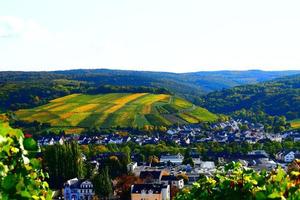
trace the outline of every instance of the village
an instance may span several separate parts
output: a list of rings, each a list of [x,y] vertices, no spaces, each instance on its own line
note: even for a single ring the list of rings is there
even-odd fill
[[[130,134],[123,136],[117,133],[107,134],[85,135],[79,134],[50,135],[38,137],[37,140],[40,146],[52,145],[58,143],[62,144],[67,141],[77,141],[81,145],[95,144],[104,145],[113,143],[114,144],[122,144],[130,141],[140,145],[153,144],[157,144],[162,141],[167,142],[173,142],[181,146],[189,146],[190,144],[210,142],[211,141],[220,143],[241,142],[254,143],[267,141],[267,140],[280,142],[286,139],[291,139],[294,141],[300,141],[300,133],[293,131],[287,131],[280,133],[268,133],[264,131],[264,126],[260,124],[255,124],[240,120],[232,120],[213,124],[207,131],[200,128],[200,125],[194,124],[184,125],[169,129],[164,134],[159,133],[150,135],[134,135]],[[247,128],[240,129],[242,125],[246,125]]]
[[[215,152],[209,151],[203,156],[192,147],[189,156],[190,156],[192,165],[184,162],[186,156],[180,153],[174,154],[162,154],[157,158],[155,162],[144,162],[140,157],[140,155],[132,153],[130,158],[131,162],[127,166],[127,173],[139,178],[141,183],[131,185],[130,193],[131,199],[159,199],[163,200],[172,199],[172,195],[186,187],[191,187],[200,177],[210,177],[216,172],[221,170],[228,163],[233,162],[238,162],[245,166],[258,171],[265,170],[270,171],[280,165],[283,169],[287,169],[287,165],[297,158],[300,158],[300,152],[296,150],[286,150],[280,151],[273,155],[268,154],[266,151],[258,149],[244,153]],[[300,141],[300,133],[292,131],[288,131],[281,133],[265,133],[263,125],[250,123],[246,121],[238,120],[229,120],[231,121],[216,123],[210,126],[210,130],[204,130],[198,125],[191,125],[181,126],[167,130],[165,134],[155,134],[151,136],[141,135],[130,135],[122,136],[118,134],[100,135],[101,134],[92,136],[84,135],[45,136],[38,138],[38,145],[43,146],[58,144],[63,144],[68,141],[75,141],[80,145],[91,145],[89,144],[104,145],[113,144],[118,145],[125,144],[129,142],[135,143],[141,146],[149,144],[155,145],[161,142],[172,142],[185,148],[189,148],[192,144],[214,142],[225,144],[232,142],[245,142],[250,144],[261,143],[268,141],[281,142],[286,140],[290,140],[294,142]],[[91,199],[94,195],[93,184],[88,180],[82,180],[75,177],[64,184],[64,199],[82,199],[80,198]],[[97,169],[103,165],[103,161],[111,157],[120,158],[125,155],[121,152],[106,152],[93,157],[91,160],[86,160],[86,156],[82,155],[84,160],[91,163]],[[117,195],[112,195],[111,199],[117,199]]]

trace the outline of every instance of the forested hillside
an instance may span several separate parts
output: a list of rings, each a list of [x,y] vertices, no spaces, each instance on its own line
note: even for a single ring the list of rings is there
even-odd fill
[[[246,71],[222,71],[210,72],[180,73],[155,72],[96,69],[94,70],[74,70],[46,72],[0,72],[0,111],[15,110],[21,108],[28,108],[44,104],[53,99],[73,93],[90,93],[95,94],[113,92],[139,92],[162,93],[172,93],[187,99],[197,104],[199,96],[203,95],[210,91],[219,90],[223,88],[229,88],[237,85],[253,83],[269,80],[286,75],[300,73],[300,71],[269,72],[256,70]]]
[[[229,113],[237,111],[243,109],[251,110],[255,112],[262,111],[270,115],[283,115],[287,117],[287,119],[294,119],[300,117],[300,75],[296,75],[292,76],[286,77],[263,83],[257,84],[240,86],[210,93],[202,98],[200,104],[204,107],[214,112],[219,113]]]
[[[252,84],[270,80],[280,77],[297,74],[300,73],[300,71],[262,71],[258,70],[240,71],[205,71],[186,73],[151,72],[147,71],[114,70],[102,69],[93,69],[89,70],[78,70],[56,71],[53,73],[60,75],[65,75],[71,77],[71,79],[92,82],[99,84],[126,85],[139,85],[152,86],[165,87],[172,91],[183,94],[191,94],[195,93],[197,94],[204,93],[245,84]],[[193,88],[193,93],[189,90]]]

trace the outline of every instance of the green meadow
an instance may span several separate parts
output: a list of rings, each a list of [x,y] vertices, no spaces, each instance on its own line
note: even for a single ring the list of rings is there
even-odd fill
[[[197,123],[205,121],[213,121],[217,119],[216,115],[202,108],[198,107],[183,99],[165,94],[135,93],[111,93],[109,94],[90,95],[82,94],[74,94],[52,100],[48,104],[30,109],[22,109],[17,111],[16,114],[19,119],[27,121],[37,121],[47,123],[51,123],[52,126],[61,127],[89,127],[98,126],[107,128],[110,127],[144,127],[145,125],[160,126],[168,126],[174,124],[193,123]]]

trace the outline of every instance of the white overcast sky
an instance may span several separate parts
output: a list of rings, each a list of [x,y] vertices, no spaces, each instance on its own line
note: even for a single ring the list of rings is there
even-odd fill
[[[167,71],[180,72],[234,69],[239,70],[253,69],[274,70],[300,69],[300,0],[160,0],[23,0],[0,0],[0,70],[50,70],[78,68],[104,68]]]

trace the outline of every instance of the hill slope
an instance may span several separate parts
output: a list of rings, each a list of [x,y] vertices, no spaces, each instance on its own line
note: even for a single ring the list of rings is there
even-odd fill
[[[261,71],[257,70],[243,71],[218,71],[204,72],[182,73],[155,72],[143,71],[115,70],[101,69],[83,70],[54,71],[50,72],[0,72],[0,111],[15,110],[22,108],[29,108],[45,104],[50,100],[70,94],[77,93],[89,93],[88,90],[104,85],[119,86],[130,86],[139,87],[144,86],[148,87],[165,89],[172,93],[189,100],[198,105],[199,96],[207,93],[225,88],[230,88],[239,85],[252,84],[271,80],[280,77],[300,73],[300,71]]]
[[[299,119],[295,119],[291,121],[290,120],[291,126],[292,128],[296,129],[300,129],[300,119],[298,118]]]
[[[161,126],[166,126],[178,123],[197,123],[201,121],[213,121],[217,119],[217,116],[202,108],[195,106],[191,103],[180,98],[165,94],[135,93],[112,93],[108,94],[94,95],[74,94],[55,99],[48,104],[30,109],[25,109],[17,111],[16,114],[20,119],[27,121],[37,121],[50,123],[54,126],[94,127],[92,126],[109,127],[114,127],[118,126],[123,127],[142,127],[146,125]]]
[[[215,92],[210,93],[204,97],[203,97],[201,105],[206,108],[213,112],[220,113],[228,113],[239,110],[245,108],[245,109],[260,110],[265,112],[270,115],[283,115],[290,119],[295,119],[300,117],[300,75],[294,75],[259,84],[239,86],[233,88]]]
[[[93,82],[97,84],[127,85],[139,85],[150,86],[165,87],[175,93],[185,93],[192,94],[190,90],[191,89],[198,94],[205,93],[225,88],[229,88],[240,85],[249,84],[253,84],[262,82],[285,76],[300,74],[300,71],[263,71],[259,70],[237,71],[203,71],[187,73],[152,72],[148,71],[115,70],[103,69],[81,69],[77,70],[55,71],[52,74],[67,76],[74,80]]]

